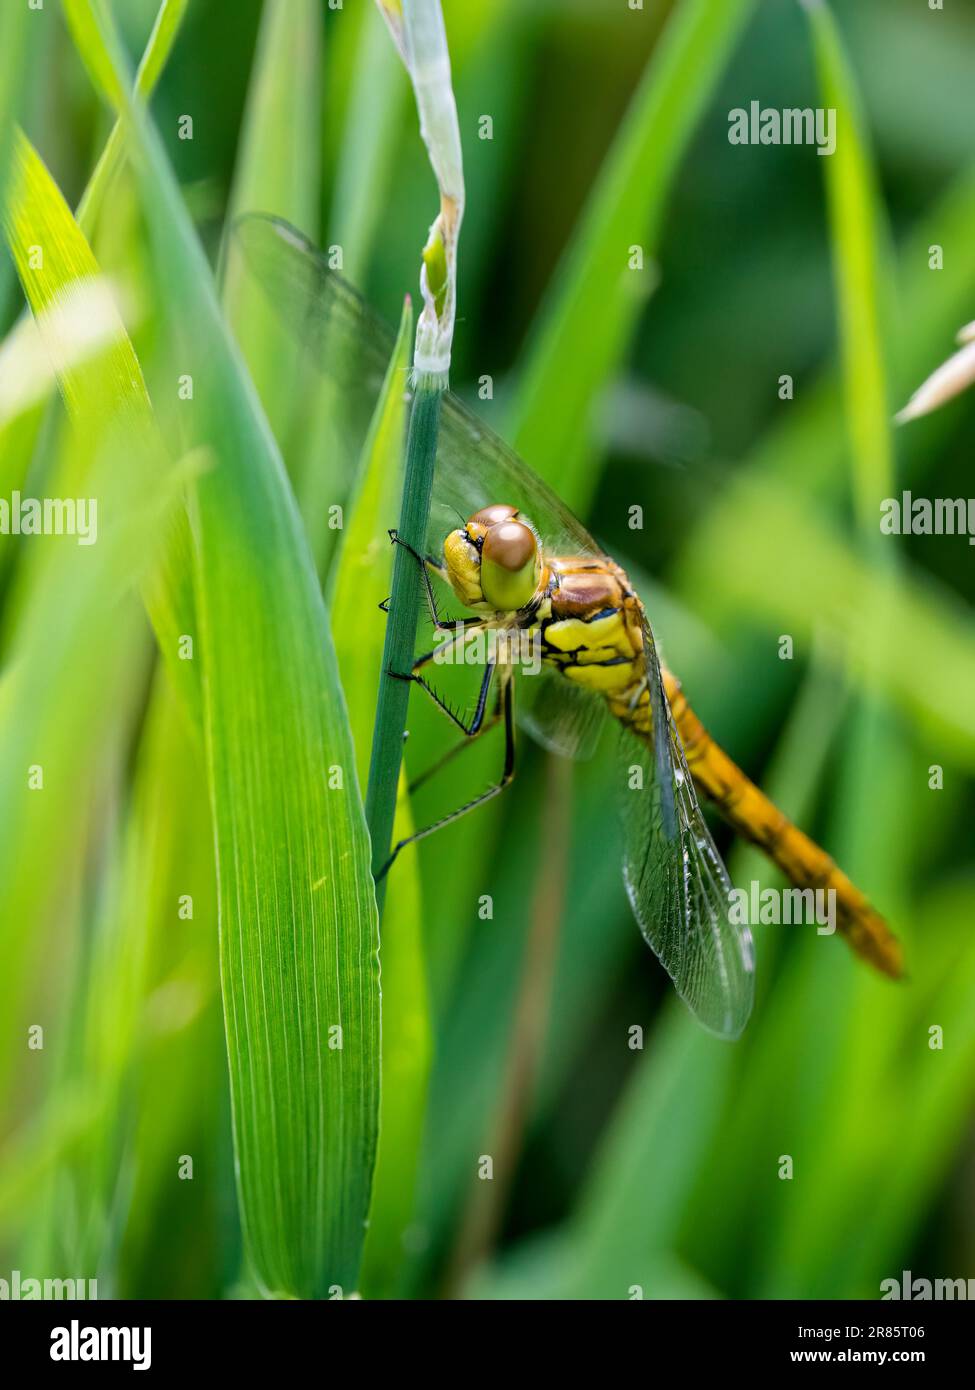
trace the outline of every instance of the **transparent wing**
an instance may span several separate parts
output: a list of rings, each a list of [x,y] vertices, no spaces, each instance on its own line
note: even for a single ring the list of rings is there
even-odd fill
[[[359,396],[374,401],[379,393],[394,344],[394,336],[387,325],[343,278],[329,268],[326,258],[290,223],[264,213],[247,213],[235,223],[233,242],[281,319],[308,351],[317,371]]]
[[[324,259],[288,224],[259,214],[239,219],[228,253],[228,270],[239,260],[258,283],[291,339],[295,349],[281,365],[288,373],[292,408],[275,422],[288,431],[278,441],[289,456],[290,470],[302,502],[320,507],[349,504],[362,464],[369,427],[392,351],[392,341],[384,325],[340,278],[331,273]],[[320,539],[318,557],[325,573],[336,552],[336,533],[329,528]]]
[[[544,667],[537,673],[522,669],[518,681],[516,713],[519,724],[543,747],[564,757],[580,760],[592,758],[608,720],[607,706],[603,698],[574,684],[550,667]]]
[[[341,277],[329,268],[326,258],[291,224],[269,215],[254,213],[239,218],[233,239],[273,306],[307,350],[318,372],[341,387],[345,407],[361,424],[363,437],[393,348],[393,335],[387,325]],[[546,547],[556,553],[602,556],[586,530],[511,448],[449,392],[444,397],[428,539],[428,552],[439,556],[445,535],[481,507],[498,501],[520,507],[536,527]]]
[[[624,877],[631,904],[643,935],[671,977],[679,995],[707,1028],[726,1039],[740,1035],[750,1015],[753,997],[753,947],[749,930],[729,922],[730,879],[704,820],[665,693],[652,631],[646,622],[644,632],[647,678],[654,729],[652,747],[623,728],[620,735],[621,779],[620,809],[624,847]]]
[[[448,393],[443,406],[433,501],[428,538],[432,548],[439,549],[447,532],[458,525],[458,513],[464,521],[474,511],[495,501],[518,507],[533,522],[546,548],[553,554],[590,556],[598,560],[606,558],[594,540],[558,497],[498,435],[482,422],[452,393]]]

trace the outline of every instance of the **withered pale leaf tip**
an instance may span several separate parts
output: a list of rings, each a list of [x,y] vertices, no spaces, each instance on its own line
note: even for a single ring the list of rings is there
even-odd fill
[[[446,383],[450,364],[456,304],[456,250],[465,199],[462,149],[441,0],[413,0],[404,8],[401,0],[376,0],[400,53],[414,88],[421,133],[439,187],[439,211],[430,228],[420,270],[420,284],[423,303],[416,324],[414,374],[416,379],[427,377]],[[434,265],[439,267],[435,284],[430,279]]]
[[[918,418],[930,413],[958,395],[975,382],[975,322],[969,324],[958,333],[958,340],[965,345],[930,375],[911,397],[908,403],[894,418],[899,425]]]

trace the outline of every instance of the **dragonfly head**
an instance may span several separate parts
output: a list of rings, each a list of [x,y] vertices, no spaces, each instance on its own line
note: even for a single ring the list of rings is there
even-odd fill
[[[541,559],[537,534],[515,507],[497,504],[482,509],[469,518],[465,526],[450,533],[444,542],[444,556],[449,580],[459,600],[468,607],[495,612],[509,612],[525,607],[535,595],[540,581]]]

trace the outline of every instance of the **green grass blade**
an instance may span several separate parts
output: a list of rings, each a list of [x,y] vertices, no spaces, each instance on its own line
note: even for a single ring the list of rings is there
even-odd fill
[[[137,92],[146,100],[151,96],[166,65],[183,23],[189,0],[162,0],[159,10],[135,79]],[[121,120],[116,120],[104,149],[97,163],[77,209],[77,220],[84,231],[91,237],[106,196],[124,157],[124,128]]]
[[[854,509],[859,526],[858,549],[872,556],[878,575],[896,574],[898,554],[893,544],[881,538],[877,521],[879,500],[893,491],[892,428],[881,307],[889,270],[875,175],[855,77],[829,7],[817,0],[808,9],[822,105],[836,112],[836,153],[824,160]],[[898,1033],[898,1001],[861,971],[847,975],[840,999],[831,985],[832,962],[818,959],[793,1028],[808,1037],[828,1007],[838,1003],[829,1045],[820,1054],[808,1104],[796,1119],[794,1146],[810,1170],[810,1180],[797,1186],[794,1199],[773,1218],[761,1287],[795,1290],[794,1251],[804,1250],[804,1285],[820,1292],[834,1283],[834,1246],[848,1225],[851,1196],[870,1169],[860,1116],[862,1094],[886,1095]],[[886,586],[878,586],[861,594],[864,631],[853,655],[865,687],[856,692],[846,723],[838,809],[832,818],[848,872],[883,905],[902,936],[911,923],[898,921],[912,865],[908,803],[899,786],[912,775],[905,728],[890,715],[889,696],[870,679],[873,668],[884,664],[903,641],[899,610]],[[840,1189],[825,1179],[835,1150],[843,1151],[849,1182]],[[874,803],[869,823],[852,809],[864,806],[866,797]],[[904,845],[894,863],[880,846]],[[879,1113],[872,1133],[884,1127]]]
[[[343,249],[343,272],[353,284],[361,284],[384,216],[396,151],[396,137],[408,89],[403,67],[376,13],[371,8],[363,15],[343,140],[335,177],[330,241]]]
[[[975,732],[968,693],[975,669],[975,632],[951,595],[934,584],[907,573],[878,573],[867,558],[857,555],[828,516],[824,499],[844,493],[849,453],[836,422],[843,398],[839,381],[827,373],[806,400],[791,404],[785,422],[772,428],[715,503],[690,527],[676,564],[676,582],[691,608],[722,624],[739,621],[745,611],[776,631],[800,632],[809,639],[824,622],[852,653],[868,645],[869,625],[863,614],[888,599],[867,593],[871,588],[893,586],[902,624],[899,639],[873,668],[871,677],[946,742],[945,755],[970,766]],[[905,320],[913,326],[904,343],[900,374],[910,380],[921,372],[947,330],[960,319],[975,289],[975,271],[965,257],[942,276],[933,277],[927,266],[927,249],[933,241],[962,239],[975,213],[975,169],[961,174],[901,247],[898,258]],[[921,478],[935,453],[920,448],[910,463],[910,479]],[[736,563],[728,565],[727,537],[736,536]],[[901,649],[912,650],[916,668],[900,660]],[[864,604],[850,605],[849,593],[864,593]],[[913,678],[915,668],[929,673],[922,683]],[[802,490],[802,507],[796,507],[796,488]],[[764,556],[761,567],[751,561],[756,553]],[[913,439],[901,438],[906,453]]]
[[[389,856],[397,796],[410,684],[389,672],[408,673],[413,664],[422,580],[417,562],[404,546],[408,545],[416,555],[424,551],[436,453],[442,390],[437,384],[420,384],[414,396],[410,420],[399,529],[405,545],[396,547],[367,793],[366,810],[373,850],[373,871],[378,874]],[[376,887],[381,910],[387,880],[384,876]]]
[[[395,345],[362,452],[357,489],[346,509],[348,518],[329,596],[333,633],[344,686],[362,693],[350,715],[360,786],[366,786],[380,673],[384,626],[379,622],[364,624],[389,597],[394,552],[388,536],[389,519],[394,516],[401,495],[403,454],[408,418],[408,374],[411,355],[413,318],[411,301],[407,297]]]
[[[13,157],[14,134],[25,89],[32,45],[38,29],[36,18],[26,6],[4,6],[0,15],[0,200],[5,196],[7,174]]]
[[[401,1276],[406,1259],[408,1230],[415,1220],[417,1185],[433,1044],[423,934],[425,918],[417,851],[412,847],[401,854],[396,889],[385,908],[381,938],[383,1039],[383,1077],[380,1140],[362,1271],[362,1290],[365,1297],[394,1297],[401,1291]],[[397,837],[409,835],[413,828],[403,775],[394,826]]]
[[[964,237],[975,216],[975,167],[964,170],[928,210],[898,248],[897,267],[903,322],[911,324],[911,331],[898,342],[896,392],[901,393],[929,368],[975,297],[975,263],[966,257],[956,258],[936,277],[927,267],[928,249],[933,242],[955,243]],[[835,423],[843,407],[842,388],[835,372],[828,368],[767,432],[747,461],[748,470],[789,476],[791,483],[817,496],[842,493],[848,477],[846,439]],[[939,455],[923,432],[905,431],[897,439],[913,480],[922,475]]]
[[[128,872],[122,918],[126,934],[145,937],[144,995],[139,1010],[140,1029],[132,1053],[138,1093],[154,1097],[152,1107],[134,1107],[119,1168],[126,1177],[116,1279],[119,1297],[219,1295],[225,1271],[220,1222],[224,1169],[211,1159],[229,1139],[229,1108],[218,1099],[227,1089],[226,1053],[220,1005],[217,941],[216,877],[203,751],[190,737],[164,672],[158,670],[140,747],[127,833]],[[192,1182],[180,1181],[178,1155],[197,1156]]]
[[[36,326],[28,313],[23,314],[3,342],[4,365],[0,372],[4,384],[0,409],[0,457],[9,492],[22,489],[42,424],[49,418],[44,409],[52,395],[57,375],[39,342]],[[116,121],[76,211],[77,224],[90,243],[94,239],[100,211],[125,151],[122,125]],[[176,39],[188,0],[163,0],[137,75],[138,88],[147,96],[152,92]],[[187,553],[188,541],[182,516],[174,517],[173,551]],[[185,611],[190,605],[189,590],[177,583],[177,575],[171,571],[176,610]],[[8,537],[2,537],[0,545],[6,546]]]
[[[653,280],[651,261],[657,250],[664,210],[678,166],[709,97],[754,8],[754,0],[687,0],[676,8],[652,58],[591,196],[584,216],[561,263],[532,342],[513,411],[511,435],[515,447],[547,481],[557,485],[564,500],[584,516],[594,489],[594,478],[586,466],[590,418],[596,398],[620,363]],[[643,248],[644,269],[628,269],[630,247]]]
[[[886,692],[942,741],[944,756],[969,768],[975,758],[975,715],[969,695],[975,675],[975,624],[952,596],[909,572],[892,573],[859,556],[823,511],[806,501],[798,512],[792,491],[768,479],[742,477],[695,535],[693,548],[681,561],[682,588],[699,612],[707,611],[716,623],[737,621],[743,611],[775,633],[789,632],[808,644],[819,629],[833,633],[851,655],[851,668],[860,680]],[[898,644],[872,651],[871,615],[890,608],[898,613]],[[733,534],[742,562],[729,565],[724,543]],[[763,549],[761,566],[750,562],[759,545]],[[856,663],[857,652],[870,653],[870,662]],[[855,606],[849,602],[851,592],[860,595]],[[903,660],[905,649],[913,653],[910,663]],[[776,574],[776,585],[769,586],[768,574]],[[917,680],[917,670],[925,671],[925,680]]]
[[[86,239],[40,157],[21,131],[14,141],[15,160],[8,197],[4,204],[4,227],[21,282],[70,415],[81,428],[98,435],[109,426],[128,431],[133,442],[133,465],[146,470],[149,481],[168,464],[156,431],[139,362]],[[195,716],[198,692],[191,668],[178,660],[179,637],[190,624],[188,590],[173,568],[180,555],[180,540],[185,534],[175,518],[169,522],[167,552],[156,573],[146,578],[145,595],[159,644],[188,710]],[[97,300],[81,300],[91,318],[101,319],[98,351],[74,353],[64,319],[65,307],[93,294]],[[42,248],[42,261],[36,261],[35,248]]]
[[[168,526],[160,525],[187,476],[168,467],[155,434],[140,367],[92,252],[39,156],[20,131],[14,139],[14,165],[3,210],[4,226],[18,272],[67,405],[70,427],[47,479],[49,496],[95,498],[102,519],[97,544],[81,549],[60,541],[25,551],[19,580],[6,608],[11,702],[4,757],[12,759],[7,788],[7,823],[18,828],[4,847],[12,855],[8,883],[16,936],[4,941],[6,973],[11,990],[31,954],[30,933],[23,930],[29,914],[19,895],[44,901],[20,876],[38,872],[37,849],[64,857],[64,872],[70,872],[70,846],[81,841],[77,811],[65,805],[66,778],[81,786],[91,774],[108,720],[119,719],[136,694],[140,632],[130,605],[118,612],[118,598],[136,576],[144,576],[146,556],[154,557]],[[158,569],[144,583],[160,636],[175,662],[177,619]],[[20,805],[25,783],[18,770],[38,759],[43,750],[56,789]],[[104,470],[121,459],[119,437],[124,437],[125,469],[115,478]],[[73,717],[58,721],[51,702],[64,700]],[[98,345],[79,353],[77,334]]]
[[[455,322],[457,249],[465,198],[460,135],[441,0],[414,0],[407,8],[383,2],[379,7],[411,77],[419,117],[420,131],[439,190],[439,208],[422,251],[420,282],[422,295],[414,353],[414,387],[398,533],[385,638],[366,802],[380,915],[386,892],[386,876],[400,777],[410,684],[404,677],[412,670],[421,593],[421,576],[436,459],[442,393],[447,386]]]
[[[854,78],[834,20],[825,0],[811,0],[807,5],[823,107],[836,111],[836,153],[823,160],[828,203],[843,357],[843,374],[857,515],[869,534],[877,535],[877,507],[880,499],[889,495],[894,481],[890,397],[884,354],[881,318],[881,247],[888,246],[878,205],[877,187]]]
[[[20,117],[27,76],[32,56],[32,42],[38,31],[38,25],[30,23],[35,17],[23,6],[5,6],[0,11],[0,204],[5,199],[7,176],[13,152],[13,135]],[[13,282],[12,268],[6,258],[0,258],[0,315],[6,310],[9,292]]]
[[[51,495],[69,497],[87,446],[97,452],[82,475],[86,494],[99,500],[99,542],[86,548],[65,537],[38,551],[7,618],[2,735],[0,742],[0,812],[7,830],[0,855],[8,908],[0,920],[0,951],[4,964],[0,994],[0,1096],[6,1097],[8,1080],[16,1067],[21,1082],[31,1073],[24,1068],[24,1008],[37,1003],[28,982],[47,949],[71,959],[71,910],[54,910],[59,899],[66,898],[99,818],[95,809],[108,794],[112,760],[105,755],[140,707],[145,631],[141,610],[130,592],[155,553],[186,477],[175,472],[147,476],[134,467],[133,440],[88,443],[78,430],[69,433],[70,463],[57,459]],[[56,995],[38,1006],[41,1021],[56,1039],[64,1026]],[[37,768],[44,786],[32,787],[30,776]]]
[[[14,171],[4,211],[5,230],[24,290],[34,316],[42,320],[70,291],[98,281],[99,268],[85,238],[35,149],[20,131],[14,142]],[[117,399],[131,420],[147,416],[149,403],[141,368],[119,317],[106,295],[100,301],[106,351],[93,369],[83,363],[76,371],[66,364],[58,376],[67,407],[74,416],[97,414],[96,424],[108,422]],[[58,354],[60,335],[55,331],[41,332],[50,353]],[[103,384],[104,399],[92,401],[92,382]]]
[[[273,1294],[312,1297],[355,1288],[375,1153],[379,1078],[379,1030],[376,913],[366,832],[354,772],[354,754],[325,609],[282,463],[219,310],[212,279],[154,129],[129,96],[120,49],[105,9],[92,10],[115,81],[107,90],[126,93],[124,109],[174,360],[197,381],[197,402],[187,426],[215,460],[196,491],[194,519],[199,656],[206,674],[205,727],[209,778],[217,847],[222,979],[242,1220],[249,1255],[262,1288]]]
[[[396,1290],[398,1275],[404,1260],[404,1235],[414,1216],[416,1179],[430,1062],[431,1036],[423,939],[424,920],[416,849],[410,848],[399,857],[396,890],[386,905],[381,941],[383,1079],[379,1149],[363,1266],[362,1290],[365,1297],[391,1296]],[[383,628],[367,619],[389,595],[393,554],[384,529],[395,512],[400,489],[407,416],[406,386],[413,330],[412,307],[407,299],[395,347],[364,450],[359,491],[351,507],[330,604],[339,665],[345,688],[358,693],[350,716],[362,785],[368,768],[383,646]],[[394,832],[397,840],[412,832],[403,774]]]
[[[321,14],[316,0],[301,0],[285,5],[266,5],[263,10],[226,227],[231,228],[238,216],[251,210],[282,216],[314,240],[317,232],[320,192],[318,137],[320,121]],[[245,273],[240,256],[225,248],[226,274],[221,298],[278,441],[285,443],[298,390],[297,347],[259,287]]]

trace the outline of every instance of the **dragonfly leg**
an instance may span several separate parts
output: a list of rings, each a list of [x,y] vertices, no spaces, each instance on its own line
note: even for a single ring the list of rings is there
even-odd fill
[[[453,745],[444,755],[408,784],[408,790],[410,794],[415,792],[453,759],[459,752],[471,746],[478,737],[488,732],[496,726],[501,718],[500,710],[484,721],[475,734],[470,734],[462,741]]]
[[[489,690],[495,667],[492,662],[486,665],[480,688],[476,709],[470,724],[466,723],[447,703],[434,686],[418,674],[419,670],[433,658],[434,653],[430,652],[422,656],[415,661],[410,673],[401,673],[390,669],[388,674],[397,679],[416,683],[468,738],[476,737],[482,728]]]
[[[456,647],[458,638],[481,632],[485,627],[484,620],[474,620],[468,624],[464,623],[464,632],[456,634],[453,642],[447,642],[415,658],[410,672],[415,673],[427,665],[441,653]]]
[[[632,710],[636,709],[645,690],[647,690],[649,682],[645,675],[637,685],[628,703],[628,708]]]
[[[501,777],[498,782],[479,795],[447,815],[398,842],[393,848],[389,858],[376,875],[377,881],[388,872],[400,851],[407,846],[436,832],[499,795],[511,782],[515,769],[515,741],[512,692],[513,684],[509,676],[504,683],[501,693],[501,714],[504,720],[505,734],[505,758]]]
[[[401,538],[395,529],[390,529],[389,534],[392,542],[399,545],[410,554],[419,566],[424,585],[427,604],[434,627],[440,631],[453,631],[466,627],[470,619],[442,619],[439,613],[436,598],[430,578],[429,569],[434,568],[439,575],[441,571],[432,560],[425,558],[407,542]]]

